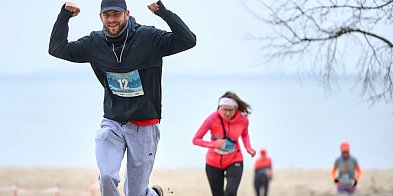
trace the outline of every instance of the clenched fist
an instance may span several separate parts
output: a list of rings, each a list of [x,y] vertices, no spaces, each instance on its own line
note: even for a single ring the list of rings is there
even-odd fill
[[[77,16],[80,12],[80,8],[75,5],[75,4],[70,2],[66,2],[65,5],[65,9],[73,13],[72,17],[73,16]]]
[[[147,5],[148,9],[153,13],[154,13],[159,10],[159,8],[158,1],[154,2],[149,5]]]

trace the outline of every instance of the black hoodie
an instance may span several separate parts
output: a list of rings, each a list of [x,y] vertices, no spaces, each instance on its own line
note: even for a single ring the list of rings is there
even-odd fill
[[[79,63],[84,63],[89,62],[96,76],[104,88],[104,117],[110,119],[118,121],[131,121],[147,120],[156,118],[161,119],[161,98],[162,58],[192,48],[196,43],[196,37],[178,16],[165,8],[163,4],[159,1],[160,9],[155,14],[161,17],[169,26],[172,32],[168,32],[149,26],[140,25],[135,22],[134,18],[130,17],[125,31],[117,37],[113,38],[106,36],[103,31],[94,31],[76,41],[68,42],[68,21],[72,17],[72,13],[67,10],[63,6],[54,25],[50,39],[49,48],[49,54],[62,59]]]

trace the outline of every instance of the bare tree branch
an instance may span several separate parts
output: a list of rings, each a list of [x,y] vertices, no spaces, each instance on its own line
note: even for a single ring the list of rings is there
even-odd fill
[[[270,26],[273,31],[269,36],[254,38],[264,44],[261,49],[270,60],[295,59],[309,63],[311,69],[318,72],[324,82],[326,88],[330,89],[336,79],[335,75],[343,73],[345,69],[351,68],[351,73],[357,73],[362,85],[362,92],[372,101],[384,100],[393,103],[393,76],[392,72],[393,56],[393,41],[380,32],[381,26],[392,27],[387,25],[393,24],[393,0],[346,0],[342,1],[334,0],[294,0],[276,1],[267,4],[265,0],[250,0],[260,5],[263,9],[256,9],[243,3],[247,10],[259,20]],[[349,51],[359,59],[358,63],[346,58]],[[348,61],[355,65],[350,66]],[[261,10],[266,14],[261,14]]]

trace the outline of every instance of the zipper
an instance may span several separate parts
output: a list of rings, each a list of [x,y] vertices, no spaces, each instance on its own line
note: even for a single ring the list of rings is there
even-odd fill
[[[228,120],[228,132],[226,137],[224,134],[224,138],[226,138],[230,139],[229,135],[230,131],[230,123]],[[223,160],[223,155],[221,155],[220,159],[220,163],[222,170],[223,168],[223,162],[222,164]]]
[[[222,164],[223,159],[223,155],[220,155],[220,165],[222,170],[223,168],[223,162]]]
[[[228,133],[227,134],[229,139],[231,139],[230,136],[230,122],[228,120]]]

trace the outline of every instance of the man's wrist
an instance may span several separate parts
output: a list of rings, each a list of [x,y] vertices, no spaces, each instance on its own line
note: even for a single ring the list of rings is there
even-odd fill
[[[59,12],[59,17],[58,17],[60,20],[67,21],[73,16],[73,13],[66,9],[65,8],[65,4],[64,4],[61,9],[60,14]]]
[[[163,3],[160,1],[158,1],[157,4],[159,5],[159,9],[153,13],[157,14],[155,15],[162,17],[160,18],[165,18],[167,15],[169,10],[167,10]]]

